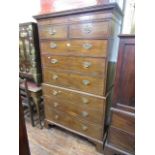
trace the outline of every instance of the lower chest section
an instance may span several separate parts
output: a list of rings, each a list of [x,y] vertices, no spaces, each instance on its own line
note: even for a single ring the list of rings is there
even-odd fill
[[[103,136],[103,129],[105,110],[106,102],[104,97],[97,96],[93,95],[89,95],[85,93],[80,92],[62,88],[60,87],[44,84],[43,87],[45,106],[45,111],[46,119],[52,122],[58,123],[64,127],[65,127],[90,137],[100,140],[102,140]]]

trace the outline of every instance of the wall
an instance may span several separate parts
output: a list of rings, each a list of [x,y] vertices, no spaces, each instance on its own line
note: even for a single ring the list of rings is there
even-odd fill
[[[122,32],[123,34],[127,34],[134,33],[133,26],[134,26],[134,22],[135,18],[134,20],[135,14],[135,0],[126,0],[125,10],[124,15],[123,27]]]
[[[27,22],[32,21],[36,21],[31,17],[34,15],[40,14],[39,13],[41,9],[40,6],[40,0],[22,0],[18,2],[21,3],[17,6],[20,6],[19,11],[19,23]],[[134,10],[132,6],[134,2],[134,0],[125,0],[123,1],[126,1],[125,12],[123,27],[123,28],[122,32],[125,33],[130,33],[131,29],[131,24],[133,20],[133,16]],[[112,2],[116,1],[119,2],[122,7],[122,4],[123,0],[113,0],[109,0]]]
[[[31,17],[34,15],[35,15],[39,14],[40,8],[40,0],[22,0],[18,2],[21,3],[17,5],[20,6],[19,11],[19,23],[34,21],[36,21]]]

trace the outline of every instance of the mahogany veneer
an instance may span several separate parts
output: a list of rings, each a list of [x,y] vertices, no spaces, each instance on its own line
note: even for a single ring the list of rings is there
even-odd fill
[[[45,100],[45,124],[48,128],[50,124],[56,125],[82,136],[87,138],[96,144],[97,149],[101,152],[103,151],[103,142],[105,130],[104,121],[105,123],[105,115],[108,95],[113,85],[113,75],[108,73],[113,73],[114,71],[113,67],[109,67],[113,64],[112,58],[116,48],[114,45],[120,30],[122,14],[117,4],[113,4],[88,7],[85,8],[59,12],[48,14],[34,16],[38,23],[40,43],[43,74],[43,92]],[[109,78],[108,75],[112,75]]]

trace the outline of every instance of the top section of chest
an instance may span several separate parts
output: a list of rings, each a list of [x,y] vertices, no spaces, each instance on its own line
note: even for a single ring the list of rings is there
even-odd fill
[[[122,15],[122,13],[120,9],[116,3],[112,3],[114,4],[107,5],[103,5],[88,7],[80,9],[77,9],[53,13],[34,16],[38,23],[38,26],[41,40],[57,40],[84,39],[107,39],[112,38],[116,35],[117,27],[121,25]]]

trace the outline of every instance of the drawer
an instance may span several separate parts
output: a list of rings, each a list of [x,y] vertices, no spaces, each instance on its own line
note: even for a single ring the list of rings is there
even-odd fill
[[[96,125],[88,124],[88,122],[73,118],[69,116],[65,113],[62,113],[58,111],[52,110],[45,105],[45,115],[46,119],[59,124],[72,130],[76,130],[74,131],[81,133],[79,134],[84,134],[93,138],[95,138],[101,140],[102,140],[103,134],[103,130],[101,126]]]
[[[129,134],[118,129],[113,127],[110,127],[108,135],[108,143],[113,145],[118,148],[124,151],[131,152],[129,153],[134,153],[135,151],[135,136],[131,134]]]
[[[79,105],[83,107],[84,109],[88,109],[88,108],[99,112],[100,113],[104,112],[104,111],[106,104],[106,99],[104,97],[88,94],[90,95],[85,94],[85,93],[69,90],[65,88],[54,86],[50,86],[52,85],[43,84],[42,90],[43,89],[44,96],[51,97],[55,100],[61,100],[65,102],[74,101],[72,104]]]
[[[91,108],[87,108],[83,107],[84,102],[83,104],[82,102],[78,104],[76,104],[75,105],[74,100],[67,101],[65,100],[53,99],[52,95],[50,95],[51,97],[44,96],[44,100],[47,108],[55,109],[56,110],[61,111],[68,114],[68,115],[78,118],[88,121],[91,123],[100,124],[98,125],[103,124],[104,120],[104,115],[103,113],[105,112],[105,108],[103,104],[101,105],[103,106],[101,110],[95,110]]]
[[[135,154],[131,154],[127,152],[121,150],[117,148],[112,145],[110,145],[106,143],[104,147],[104,155],[133,155]]]
[[[109,22],[107,21],[103,22],[97,22],[91,23],[93,22],[88,23],[78,24],[73,24],[69,26],[69,34],[70,38],[102,38],[109,37],[110,35],[110,29]]]
[[[126,132],[133,134],[135,134],[135,115],[133,113],[122,111],[124,110],[120,110],[113,108],[111,110],[111,125]]]
[[[66,55],[79,56],[83,56],[100,57],[107,57],[107,52],[108,40],[70,40],[66,41],[41,41],[41,49],[42,53],[58,55]]]
[[[135,107],[122,104],[118,103],[116,105],[117,110],[118,109],[124,111],[129,112],[134,114],[135,112]]]
[[[105,94],[104,84],[104,80],[101,78],[97,78],[89,76],[84,76],[77,74],[70,73],[66,72],[55,72],[51,70],[50,69],[50,72],[48,68],[45,69],[44,67],[43,72],[43,78],[45,83],[59,86],[68,88],[82,91],[94,94],[103,96],[103,94]]]
[[[106,63],[105,65],[106,60],[101,58],[95,58],[79,57],[63,56],[64,57],[60,56],[42,55],[42,63],[44,67],[48,67],[53,70],[71,71],[75,73],[86,74],[94,76],[104,76],[105,72],[106,68],[105,70]]]
[[[43,26],[39,26],[39,35],[41,39],[66,39],[67,37],[67,31],[68,33],[67,28],[67,26],[65,25],[45,25]]]

